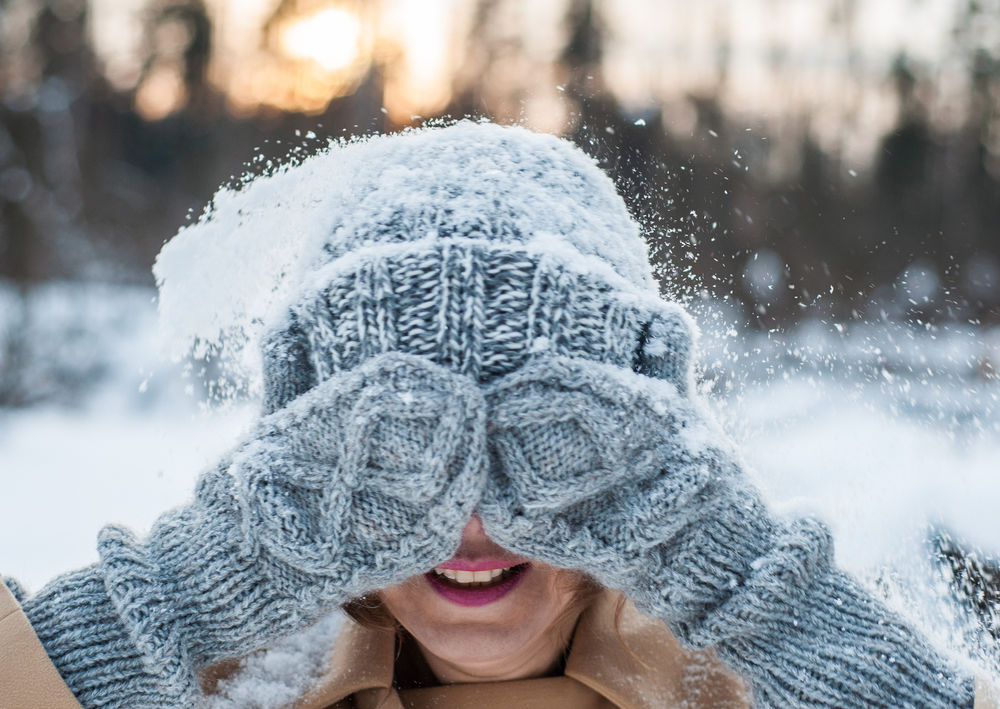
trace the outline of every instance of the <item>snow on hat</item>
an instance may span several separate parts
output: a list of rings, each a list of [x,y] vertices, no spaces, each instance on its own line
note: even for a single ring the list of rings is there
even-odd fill
[[[593,160],[568,141],[520,128],[465,121],[443,128],[430,128],[339,146],[309,161],[338,160],[340,180],[321,196],[329,219],[319,237],[300,257],[301,280],[278,317],[271,322],[264,339],[264,408],[271,412],[332,375],[380,353],[394,351],[419,354],[483,383],[514,370],[535,353],[546,352],[609,363],[659,375],[686,389],[693,329],[684,311],[659,299],[643,238],[611,181]]]

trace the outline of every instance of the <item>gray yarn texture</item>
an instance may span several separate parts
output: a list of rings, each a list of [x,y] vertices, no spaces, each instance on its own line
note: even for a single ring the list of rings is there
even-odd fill
[[[686,645],[711,646],[750,683],[760,707],[972,707],[972,681],[832,564],[830,535],[817,521],[773,519],[743,473],[738,456],[696,400],[690,380],[695,329],[682,309],[659,298],[638,229],[610,180],[588,157],[565,141],[515,128],[468,123],[377,139],[313,158],[350,161],[352,180],[330,187],[334,213],[326,240],[306,255],[302,283],[274,318],[264,339],[264,415],[254,432],[221,463],[201,477],[192,503],[163,515],[144,540],[116,526],[100,533],[100,563],[58,578],[22,604],[51,659],[84,707],[189,707],[197,704],[196,670],[216,660],[244,655],[304,628],[343,601],[425,571],[454,554],[466,520],[478,509],[492,538],[512,550],[561,567],[583,569],[608,586],[623,589],[645,612],[662,619]]]
[[[832,540],[824,525],[812,519],[781,521],[770,517],[723,435],[697,404],[673,384],[601,364],[563,357],[543,357],[498,381],[487,390],[491,464],[486,493],[479,508],[487,533],[503,546],[553,565],[585,570],[605,585],[624,590],[643,612],[662,619],[685,646],[714,647],[723,659],[749,681],[757,707],[893,707],[936,708],[972,707],[974,692],[971,679],[850,578],[832,567]]]

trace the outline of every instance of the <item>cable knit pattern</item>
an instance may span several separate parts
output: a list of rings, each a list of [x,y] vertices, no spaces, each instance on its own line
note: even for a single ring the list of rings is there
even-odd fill
[[[673,384],[603,364],[568,358],[541,356],[493,384],[488,390],[491,465],[487,492],[480,509],[487,533],[504,547],[554,565],[585,570],[607,585],[624,590],[644,612],[663,619],[684,644],[699,647],[714,646],[722,657],[750,681],[759,707],[878,707],[949,708],[973,706],[973,682],[848,577],[832,568],[832,541],[826,528],[816,520],[772,521],[722,435],[701,410]]]
[[[61,577],[24,603],[25,611],[66,683],[85,707],[189,707],[197,695],[195,669],[223,658],[239,657],[306,626],[351,597],[398,582],[450,557],[481,493],[485,471],[485,404],[472,380],[415,356],[392,352],[372,359],[350,372],[334,376],[278,412],[263,419],[251,437],[222,464],[201,477],[193,503],[162,515],[144,541],[122,528],[106,527],[99,538],[100,564]]]
[[[660,362],[660,375],[685,387],[690,351],[677,351],[678,345],[692,340],[675,334],[690,331],[687,315],[676,305],[668,304],[628,283],[609,270],[588,269],[593,263],[581,257],[574,262],[545,241],[527,247],[459,237],[427,239],[391,248],[381,246],[362,249],[328,265],[313,278],[318,284],[314,292],[302,291],[287,312],[286,320],[272,331],[265,342],[265,410],[274,410],[306,389],[381,352],[398,351],[421,355],[483,383],[515,370],[533,353],[541,351],[575,356],[631,369],[640,350],[649,348],[649,362]]]

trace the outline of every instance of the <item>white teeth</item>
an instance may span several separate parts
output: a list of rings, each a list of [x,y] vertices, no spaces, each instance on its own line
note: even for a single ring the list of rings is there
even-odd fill
[[[448,569],[435,567],[434,572],[447,578],[452,581],[463,584],[479,584],[488,583],[496,579],[502,575],[512,567],[508,567],[477,571],[468,571]]]

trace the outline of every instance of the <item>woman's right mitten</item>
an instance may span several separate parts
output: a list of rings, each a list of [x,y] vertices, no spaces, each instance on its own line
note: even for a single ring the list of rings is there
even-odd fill
[[[199,480],[193,502],[162,515],[144,540],[119,527],[105,527],[99,538],[100,563],[59,577],[23,603],[24,611],[61,675],[84,707],[191,707],[197,699],[196,669],[224,658],[239,657],[304,627],[348,599],[423,572],[450,556],[459,544],[463,528],[478,502],[483,484],[485,404],[475,382],[418,356],[390,353],[377,356],[353,370],[337,374],[262,420],[248,440]]]

